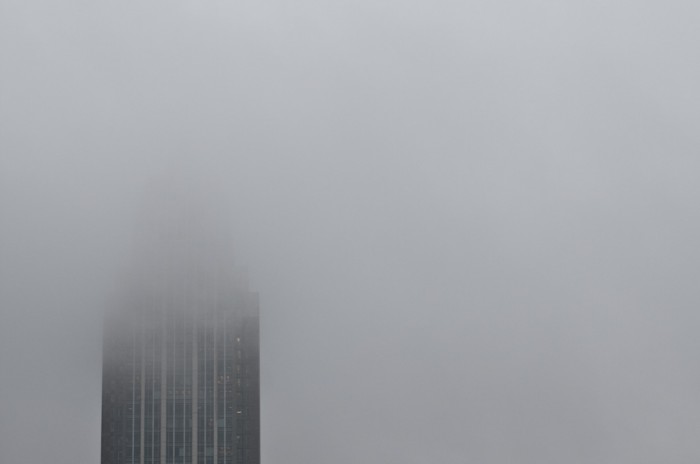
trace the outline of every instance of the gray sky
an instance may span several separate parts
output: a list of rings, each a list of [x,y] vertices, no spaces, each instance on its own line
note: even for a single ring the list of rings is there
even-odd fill
[[[447,463],[686,463],[700,460],[699,276],[698,141],[700,63],[697,52],[700,7],[689,1],[334,1],[71,1],[0,0],[0,462],[94,463],[99,461],[101,317],[134,253],[134,228],[149,190],[182,168],[210,184],[234,237],[237,260],[249,268],[253,287],[262,295],[263,460],[266,464]]]

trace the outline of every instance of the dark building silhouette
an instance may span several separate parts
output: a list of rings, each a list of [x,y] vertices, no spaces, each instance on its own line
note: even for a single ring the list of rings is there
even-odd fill
[[[103,358],[102,464],[258,464],[260,460],[259,319],[257,294],[248,290],[244,272],[236,270],[228,258],[229,254],[217,249],[217,240],[201,229],[201,220],[166,211],[165,218],[150,230],[146,228],[143,252],[138,258],[139,264],[129,273],[131,281],[121,300],[105,319]]]

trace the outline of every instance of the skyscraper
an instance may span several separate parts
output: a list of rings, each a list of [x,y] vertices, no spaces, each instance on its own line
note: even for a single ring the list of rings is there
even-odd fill
[[[259,331],[258,298],[247,286],[244,272],[237,271],[206,235],[191,229],[196,222],[178,215],[175,222],[169,218],[152,234],[123,296],[106,318],[103,351],[102,464],[258,464],[260,460]]]

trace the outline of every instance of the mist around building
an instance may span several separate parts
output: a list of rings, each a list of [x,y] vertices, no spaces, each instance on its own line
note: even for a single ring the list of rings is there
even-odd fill
[[[280,1],[169,0],[103,1],[0,0],[0,463],[94,464],[101,461],[103,390],[121,405],[111,450],[131,461],[240,460],[255,447],[251,412],[252,354],[254,308],[259,308],[260,461],[266,464],[412,464],[416,463],[553,464],[643,464],[700,462],[700,338],[698,158],[700,3],[687,1],[634,2],[394,0]],[[128,322],[118,338],[102,337],[118,311],[138,314],[143,323]],[[107,382],[103,382],[103,344],[119,345],[107,358]]]

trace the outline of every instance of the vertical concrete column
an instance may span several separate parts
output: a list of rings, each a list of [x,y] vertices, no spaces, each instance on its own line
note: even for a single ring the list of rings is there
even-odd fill
[[[213,444],[214,448],[213,450],[214,464],[218,464],[218,348],[217,330],[218,320],[218,315],[216,312],[214,316],[213,341],[213,380],[214,378],[213,389]],[[218,310],[218,304],[217,306],[217,312]]]
[[[145,329],[142,322],[141,328],[139,329],[141,342],[140,359],[141,363],[140,386],[140,436],[139,440],[140,444],[140,451],[139,460],[140,464],[144,464],[145,426],[145,358]]]
[[[162,317],[161,324],[161,371],[160,388],[161,392],[160,405],[160,464],[166,464],[167,422],[167,364],[167,323],[165,309],[160,316]]]
[[[131,401],[128,409],[131,411],[130,426],[131,433],[130,450],[130,458],[133,463],[135,460],[135,452],[134,448],[136,439],[135,434],[135,428],[136,428],[134,416],[135,410],[135,394],[137,386],[136,385],[136,357],[137,353],[136,340],[136,328],[134,321],[131,321],[131,354]]]
[[[223,336],[222,344],[223,346],[223,371],[222,375],[223,379],[223,402],[224,408],[223,412],[224,422],[224,441],[223,445],[224,453],[226,453],[227,443],[227,430],[228,426],[227,413],[227,393],[226,395],[228,381],[227,370],[227,346],[226,342],[228,334],[226,315],[226,311],[224,311],[222,316]],[[224,462],[226,462],[226,454],[224,454]]]
[[[198,464],[198,377],[198,318],[196,312],[193,315],[193,326],[192,330],[193,338],[192,344],[193,348],[192,357],[192,464]]]

